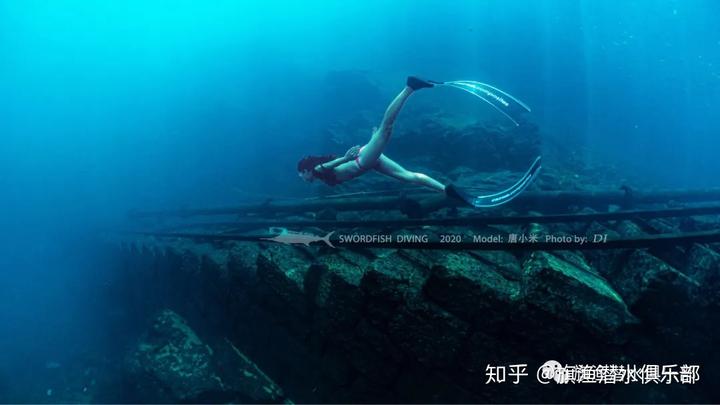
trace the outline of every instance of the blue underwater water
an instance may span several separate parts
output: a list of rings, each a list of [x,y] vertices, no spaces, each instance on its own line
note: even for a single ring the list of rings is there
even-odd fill
[[[527,103],[533,111],[524,118],[537,126],[546,144],[562,145],[580,161],[611,168],[615,175],[660,188],[720,188],[720,113],[720,3],[713,0],[667,0],[355,1],[80,1],[0,0],[0,228],[0,402],[52,402],[63,385],[72,385],[56,371],[72,368],[79,358],[105,356],[125,344],[117,315],[117,300],[143,299],[107,296],[102,288],[116,276],[93,263],[99,252],[91,248],[96,232],[122,224],[129,210],[221,206],[268,198],[307,197],[318,191],[299,180],[294,168],[302,155],[334,153],[327,130],[363,117],[349,135],[340,130],[338,146],[362,139],[381,118],[383,110],[411,74],[438,80],[477,80],[495,85]],[[397,132],[406,131],[411,116],[450,109],[458,93],[420,93],[397,120]],[[503,119],[483,104],[466,97],[461,107],[494,121]],[[424,134],[415,132],[416,157],[431,160],[439,152],[433,147],[422,149]],[[123,400],[115,392],[95,400]],[[403,153],[390,141],[388,153]],[[100,380],[102,371],[85,369]]]

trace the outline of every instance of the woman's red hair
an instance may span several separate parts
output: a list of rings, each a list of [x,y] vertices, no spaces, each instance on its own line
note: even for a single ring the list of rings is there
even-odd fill
[[[333,155],[327,155],[325,156],[307,156],[302,158],[298,163],[297,168],[298,172],[309,171],[314,171],[314,168],[318,165],[334,160],[337,157]]]
[[[313,177],[322,181],[330,186],[334,186],[340,183],[337,178],[333,169],[316,171],[315,166],[334,160],[337,157],[333,155],[327,155],[325,156],[306,156],[299,161],[297,166],[298,172],[310,171]]]

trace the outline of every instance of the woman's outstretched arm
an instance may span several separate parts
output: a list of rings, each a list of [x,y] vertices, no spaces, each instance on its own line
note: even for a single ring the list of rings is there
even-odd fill
[[[344,163],[351,161],[357,157],[361,146],[353,146],[348,150],[344,156],[340,157],[328,162],[321,164],[316,167],[316,170],[326,170],[333,169],[338,166]]]

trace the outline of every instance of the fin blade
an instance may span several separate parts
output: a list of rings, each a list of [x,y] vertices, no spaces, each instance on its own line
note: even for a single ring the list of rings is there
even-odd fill
[[[453,82],[448,82],[444,85],[457,88],[466,91],[475,96],[479,98],[513,122],[517,127],[519,124],[515,119],[494,103],[478,93],[477,90],[469,86],[462,84],[457,84]],[[493,94],[485,89],[483,90],[487,92]]]
[[[463,90],[481,99],[492,106],[495,109],[500,112],[512,121],[518,126],[517,121],[508,113],[504,109],[523,109],[531,113],[531,109],[527,104],[503,90],[489,84],[475,81],[463,80],[451,81],[443,82],[442,85],[453,87]]]
[[[522,193],[533,181],[538,175],[541,168],[541,158],[539,155],[533,163],[530,168],[516,183],[504,190],[492,194],[475,196],[463,190],[455,189],[457,195],[470,205],[476,208],[489,208],[499,206],[509,202]]]
[[[478,208],[486,208],[499,206],[509,202],[514,199],[524,191],[534,180],[537,176],[542,166],[538,164],[539,165],[534,166],[532,171],[528,173],[515,184],[507,189],[495,194],[475,197],[472,205]]]
[[[491,198],[499,196],[504,194],[513,189],[520,187],[524,183],[528,181],[540,171],[541,167],[541,156],[538,156],[533,162],[530,167],[520,179],[514,184],[510,187],[502,191],[487,195],[478,196],[484,198]]]
[[[486,87],[495,91],[509,98],[521,107],[527,111],[531,113],[531,108],[527,104],[510,94],[500,89],[489,84],[480,82],[472,81],[458,81],[456,82],[471,84],[480,87]]]

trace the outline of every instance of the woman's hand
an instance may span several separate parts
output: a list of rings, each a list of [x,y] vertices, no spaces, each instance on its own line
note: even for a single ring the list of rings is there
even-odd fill
[[[361,147],[358,145],[352,147],[346,152],[345,157],[347,160],[351,160],[356,159],[359,155]]]

